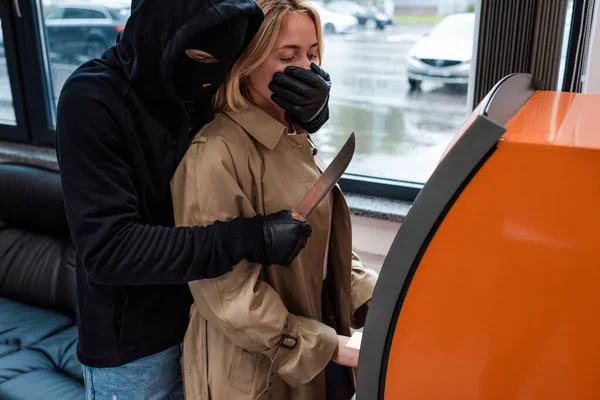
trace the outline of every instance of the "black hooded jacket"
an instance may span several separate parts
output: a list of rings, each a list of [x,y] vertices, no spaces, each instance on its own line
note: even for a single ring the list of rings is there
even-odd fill
[[[78,357],[83,364],[95,367],[115,367],[182,343],[192,301],[186,282],[223,275],[244,258],[259,257],[253,252],[264,251],[261,221],[217,223],[209,227],[175,228],[169,182],[193,135],[210,117],[209,104],[196,104],[192,109],[179,99],[173,87],[173,66],[178,55],[182,54],[185,41],[191,36],[239,16],[249,18],[246,43],[254,36],[263,19],[262,11],[252,0],[139,0],[132,3],[132,14],[117,44],[106,52],[101,59],[90,61],[75,71],[63,87],[58,107],[57,130],[57,148],[67,216],[77,255],[78,324],[79,330]]]

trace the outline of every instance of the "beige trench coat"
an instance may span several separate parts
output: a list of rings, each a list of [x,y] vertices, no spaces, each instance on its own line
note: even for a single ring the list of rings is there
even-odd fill
[[[331,196],[323,201],[309,218],[313,233],[307,245],[290,267],[273,266],[265,267],[245,261],[234,267],[233,271],[219,278],[193,282],[189,285],[195,301],[190,312],[190,323],[185,337],[182,363],[186,399],[298,399],[317,400],[325,397],[325,383],[323,369],[330,360],[337,346],[337,334],[350,335],[350,327],[360,328],[365,322],[355,318],[356,310],[370,300],[377,277],[375,272],[364,267],[353,253],[349,210],[341,192],[337,187]],[[171,183],[176,224],[180,226],[208,225],[217,220],[227,220],[240,216],[264,215],[293,207],[320,174],[313,157],[315,150],[304,130],[293,136],[287,135],[287,128],[257,107],[252,106],[241,111],[221,114],[195,136]],[[330,217],[329,199],[333,199],[327,273],[325,282],[323,272]]]

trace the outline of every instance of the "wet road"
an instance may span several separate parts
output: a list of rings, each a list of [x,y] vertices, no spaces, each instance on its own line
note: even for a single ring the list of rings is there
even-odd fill
[[[326,161],[332,158],[353,130],[357,136],[357,147],[355,156],[349,168],[350,173],[419,182],[423,182],[430,176],[446,146],[466,117],[466,94],[454,92],[443,87],[424,84],[421,92],[409,92],[405,70],[406,53],[418,38],[431,29],[431,25],[403,24],[382,32],[364,31],[349,35],[338,35],[326,36],[323,67],[330,73],[333,83],[330,104],[331,120],[313,137]],[[14,119],[5,65],[0,61],[0,119]],[[64,82],[76,66],[52,63],[52,74],[55,93],[58,94]]]
[[[323,66],[331,75],[333,84],[330,104],[331,118],[321,131],[312,136],[324,158],[330,160],[353,130],[357,136],[357,146],[354,158],[349,168],[350,173],[419,182],[424,182],[430,176],[447,144],[466,118],[466,93],[457,93],[444,87],[424,84],[421,92],[410,92],[405,71],[405,58],[409,49],[420,36],[429,30],[431,26],[410,24],[382,32],[366,32],[345,36],[327,36]]]

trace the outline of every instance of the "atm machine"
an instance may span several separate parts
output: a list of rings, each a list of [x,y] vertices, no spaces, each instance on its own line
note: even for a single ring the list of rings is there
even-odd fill
[[[600,96],[541,91],[531,74],[513,74],[500,81],[474,111],[450,145],[403,222],[385,262],[371,304],[362,341],[357,380],[357,400],[398,399],[600,399]]]

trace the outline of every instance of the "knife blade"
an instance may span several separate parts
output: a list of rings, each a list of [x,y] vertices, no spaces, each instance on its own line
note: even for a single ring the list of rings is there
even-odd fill
[[[330,191],[335,185],[343,174],[348,166],[353,156],[355,149],[355,135],[353,131],[342,148],[324,172],[310,188],[302,198],[291,211],[293,219],[304,222],[316,207]]]

